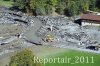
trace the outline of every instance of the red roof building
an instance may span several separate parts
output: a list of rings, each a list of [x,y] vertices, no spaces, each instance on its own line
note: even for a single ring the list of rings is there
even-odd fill
[[[92,14],[85,14],[81,15],[81,17],[77,20],[75,20],[75,23],[79,23],[78,24],[83,26],[88,25],[100,26],[100,15]]]
[[[94,23],[99,23],[100,25],[100,15],[90,14],[83,14],[80,19],[83,20],[88,20],[86,22],[92,21],[90,22]]]

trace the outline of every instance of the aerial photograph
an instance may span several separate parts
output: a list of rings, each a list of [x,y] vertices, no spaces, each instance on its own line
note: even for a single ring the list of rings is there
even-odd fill
[[[0,66],[100,66],[100,0],[0,0]]]

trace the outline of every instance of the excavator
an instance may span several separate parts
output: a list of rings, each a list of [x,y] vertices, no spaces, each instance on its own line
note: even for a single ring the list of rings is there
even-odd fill
[[[54,36],[52,35],[48,35],[50,34],[46,35],[41,39],[45,42],[53,42],[54,40]]]

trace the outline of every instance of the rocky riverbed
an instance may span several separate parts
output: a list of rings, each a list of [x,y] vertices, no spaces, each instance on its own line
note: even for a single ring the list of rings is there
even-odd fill
[[[0,49],[3,51],[2,49],[6,49],[4,50],[10,49],[10,50],[15,48],[18,49],[25,48],[29,46],[36,45],[49,45],[57,47],[60,45],[59,47],[64,48],[69,46],[72,47],[83,49],[83,48],[86,49],[86,47],[91,46],[98,46],[100,43],[100,27],[96,26],[81,26],[75,23],[74,24],[74,20],[73,16],[72,18],[67,17],[62,15],[63,16],[35,16],[37,17],[33,16],[28,16],[21,12],[17,12],[6,10],[6,12],[4,11],[0,11],[0,26],[2,26],[2,28],[0,28]],[[43,40],[46,35],[50,35],[53,36],[53,41],[51,42],[47,42]],[[58,43],[58,46],[57,44],[53,44],[56,43]],[[14,39],[11,38],[13,37]]]

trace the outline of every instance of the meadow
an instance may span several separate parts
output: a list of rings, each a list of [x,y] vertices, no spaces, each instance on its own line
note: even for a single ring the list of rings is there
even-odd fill
[[[11,7],[12,6],[12,2],[10,1],[6,1],[0,0],[0,6]]]
[[[70,51],[66,51],[55,54],[51,54],[45,58],[54,58],[52,59],[57,58],[61,58],[59,60],[61,61],[56,60],[55,64],[53,60],[53,63],[51,63],[49,62],[44,65],[47,66],[100,66],[100,54],[96,54],[92,53],[84,52],[72,50],[68,50]],[[65,62],[64,59],[65,57],[67,61]],[[71,59],[70,61],[69,59],[70,59]],[[50,61],[52,62],[52,60]],[[68,63],[68,59],[69,61]]]

